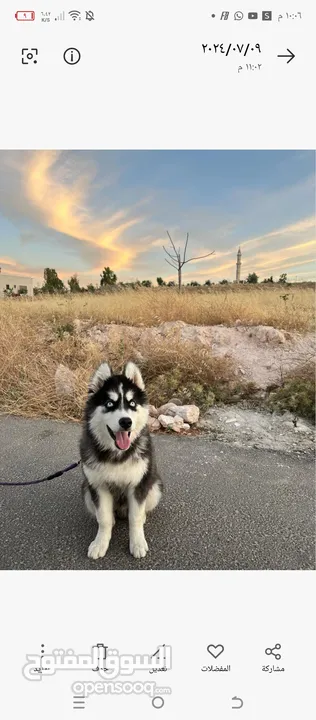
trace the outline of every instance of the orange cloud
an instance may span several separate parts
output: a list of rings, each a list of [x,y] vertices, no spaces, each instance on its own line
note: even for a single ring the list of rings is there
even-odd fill
[[[277,229],[271,232],[261,236],[256,237],[246,241],[240,243],[241,250],[255,248],[270,241],[273,238],[283,236],[289,236],[307,232],[309,230],[315,230],[315,218],[316,217],[312,216],[301,220],[296,223]]]
[[[125,231],[133,226],[142,222],[144,218],[139,216],[130,217],[134,209],[126,208],[97,220],[92,214],[88,205],[88,196],[96,173],[92,166],[78,168],[78,176],[74,179],[71,167],[67,175],[67,168],[57,167],[62,153],[55,151],[39,151],[34,153],[22,169],[24,195],[30,204],[38,210],[43,223],[49,228],[74,238],[90,243],[95,246],[115,253],[115,266],[116,270],[128,267],[137,254],[135,246],[127,248],[120,245],[120,241]]]
[[[282,272],[291,267],[313,261],[316,255],[311,252],[316,248],[315,231],[315,217],[308,217],[301,220],[296,223],[277,229],[263,236],[239,243],[242,253],[242,276],[246,276],[251,271],[259,272],[260,270]],[[193,265],[191,272],[189,264],[183,276],[187,279],[194,277],[205,278],[215,278],[226,272],[231,279],[235,277],[237,247],[234,248],[223,252],[217,252],[215,247],[215,254],[210,258],[206,258],[204,262],[207,266],[197,270]],[[276,237],[282,237],[287,243],[294,242],[276,250],[270,248],[256,254],[248,254],[248,251],[264,244],[272,243]],[[217,260],[232,255],[232,261],[224,264],[217,265]],[[306,255],[306,261],[301,261]]]

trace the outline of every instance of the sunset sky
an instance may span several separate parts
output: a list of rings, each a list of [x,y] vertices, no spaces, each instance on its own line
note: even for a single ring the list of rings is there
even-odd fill
[[[183,282],[228,279],[235,279],[236,252],[240,245],[242,253],[242,280],[254,270],[261,280],[271,275],[276,278],[284,271],[292,281],[316,279],[315,240],[315,153],[309,151],[0,151],[0,264],[2,272],[32,276],[40,285],[45,267],[55,268],[65,282],[74,273],[78,274],[80,284],[98,283],[103,267],[109,265],[121,281],[163,278],[176,280],[175,272],[165,261],[163,245],[169,246],[166,230],[170,233],[177,247],[182,246],[189,231],[189,257],[216,251],[213,256],[184,266]]]

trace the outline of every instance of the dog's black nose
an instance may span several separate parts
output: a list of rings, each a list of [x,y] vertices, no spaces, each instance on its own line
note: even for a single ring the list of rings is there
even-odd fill
[[[131,427],[132,423],[132,420],[128,417],[122,417],[119,421],[120,426],[125,430],[127,430]]]

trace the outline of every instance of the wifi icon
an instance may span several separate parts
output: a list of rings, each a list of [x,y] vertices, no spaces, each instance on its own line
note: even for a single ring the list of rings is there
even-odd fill
[[[74,20],[76,20],[81,19],[80,14],[81,14],[80,11],[74,10],[75,11],[70,11],[69,14],[72,18]]]

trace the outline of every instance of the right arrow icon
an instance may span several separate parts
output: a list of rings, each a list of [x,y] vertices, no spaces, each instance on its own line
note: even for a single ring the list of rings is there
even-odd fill
[[[287,48],[288,55],[278,55],[278,57],[284,58],[288,58],[287,63],[288,64],[293,60],[295,56],[293,52]]]

